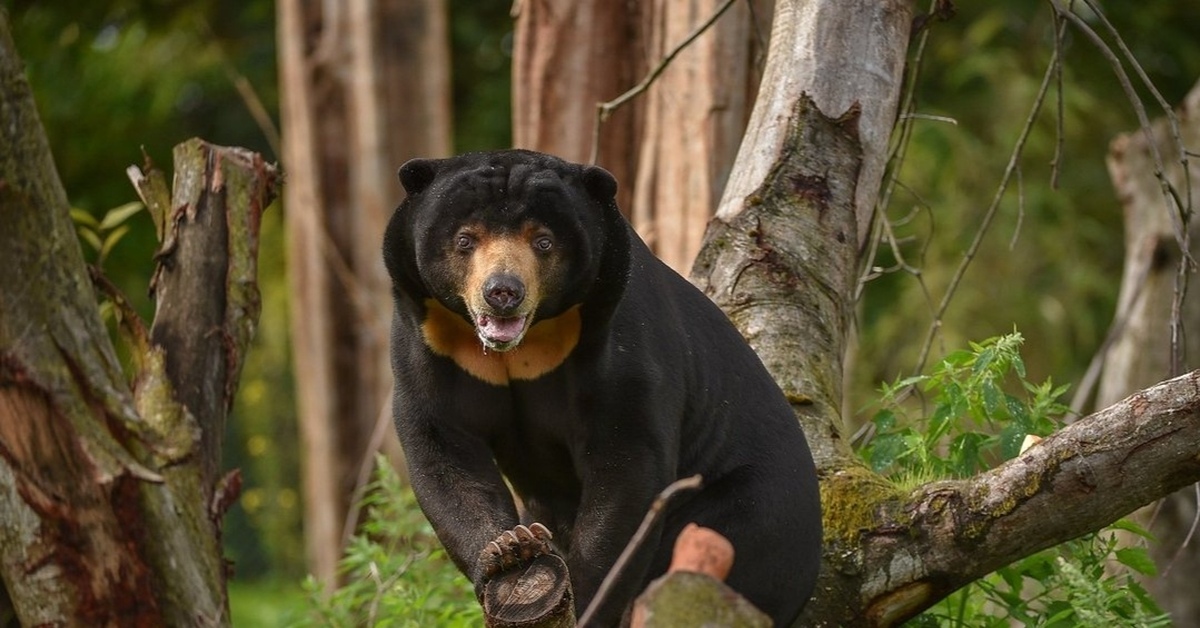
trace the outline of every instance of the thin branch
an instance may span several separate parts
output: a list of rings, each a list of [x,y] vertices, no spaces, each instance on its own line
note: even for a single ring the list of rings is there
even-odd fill
[[[1057,45],[1055,51],[1051,58],[1030,113],[1015,144],[1001,181],[972,242],[955,272],[940,303],[927,333],[914,373],[920,373],[924,368],[935,338],[941,326],[943,317],[966,271],[975,257],[1005,195],[1010,179],[1016,170],[1026,142],[1033,128],[1037,116],[1044,102],[1050,84],[1055,74],[1055,66],[1061,63],[1060,50]],[[1062,24],[1056,36],[1060,41],[1065,34],[1065,24]]]
[[[897,110],[899,131],[898,138],[891,148],[888,160],[888,174],[886,183],[882,186],[874,213],[876,221],[887,222],[887,211],[893,191],[899,182],[899,177],[911,138],[914,122],[919,116],[915,111],[915,100],[916,88],[929,35],[930,29],[922,27],[918,40],[918,44],[912,59],[908,64],[908,75],[903,94],[903,101]],[[863,293],[866,282],[873,278],[871,274],[880,239],[884,237],[884,232],[891,229],[879,228],[866,255],[859,255],[862,262],[860,278],[855,290],[855,304],[859,301]],[[929,15],[937,14],[940,0],[930,0]]]
[[[1182,248],[1185,230],[1180,212],[1171,210],[1171,202],[1175,198],[1170,184],[1165,177],[1165,169],[1161,154],[1154,139],[1149,117],[1121,61],[1099,34],[1077,15],[1068,9],[1061,8],[1056,0],[1051,0],[1051,4],[1061,17],[1073,25],[1090,40],[1110,63],[1115,75],[1138,119],[1141,130],[1148,140],[1148,147],[1155,165],[1155,175],[1163,189],[1164,201],[1171,217],[1177,240],[1186,256],[1186,249]],[[1170,113],[1170,107],[1166,105],[1166,110]]]
[[[1183,167],[1186,203],[1181,200],[1177,192],[1166,177],[1164,164],[1147,114],[1121,61],[1099,34],[1068,8],[1064,9],[1052,0],[1051,4],[1058,13],[1077,27],[1099,50],[1112,66],[1114,72],[1137,116],[1155,165],[1155,176],[1159,183],[1164,197],[1164,205],[1169,215],[1181,253],[1181,258],[1175,281],[1175,287],[1172,305],[1170,362],[1172,375],[1183,371],[1185,332],[1182,317],[1182,305],[1187,289],[1189,272],[1195,263],[1190,254],[1190,234],[1188,228],[1192,210],[1192,197],[1186,152],[1174,110],[1157,90],[1125,44],[1118,31],[1091,0],[1083,0],[1115,39],[1123,55],[1166,114],[1172,138],[1178,148],[1180,162]]]
[[[1195,491],[1196,503],[1196,512],[1194,516],[1193,521],[1185,538],[1160,576],[1165,578],[1175,564],[1184,552],[1189,546],[1200,524],[1200,483],[1192,485]]]
[[[632,557],[641,547],[650,529],[662,514],[668,502],[679,493],[700,488],[702,484],[702,478],[699,474],[677,480],[669,485],[656,497],[641,524],[605,577],[588,607],[580,618],[577,627],[586,628],[593,619],[595,614],[607,597],[616,580],[621,574]]]
[[[1023,182],[1023,171],[1019,166],[1016,171],[1017,185],[1017,199],[1018,203],[1017,222],[1011,239],[1009,245],[1010,252],[1014,250],[1021,230],[1025,214],[1025,200]]]
[[[370,476],[375,467],[376,454],[381,448],[385,437],[392,424],[391,407],[387,400],[391,398],[394,391],[394,381],[386,397],[381,404],[377,419],[367,446],[361,457],[358,473],[349,503],[350,507],[345,517],[341,539],[341,548],[346,548],[356,530],[358,520],[361,510],[358,506],[363,498],[370,481]]]
[[[627,102],[643,92],[651,85],[682,50],[688,46],[716,22],[737,0],[725,0],[707,20],[696,28],[680,43],[665,56],[656,67],[651,70],[642,81],[613,100],[597,104],[597,115],[594,124],[592,142],[592,150],[589,163],[595,164],[598,158],[599,149],[600,129],[602,125],[616,110]]]
[[[1058,189],[1058,183],[1064,151],[1065,137],[1065,100],[1063,86],[1063,63],[1055,64],[1056,106],[1056,135],[1055,150],[1051,163],[1050,187],[1053,191]],[[1054,39],[1055,53],[1059,59],[1063,58],[1062,47],[1063,42],[1061,36]],[[1063,31],[1062,19],[1055,11],[1052,16],[1056,32]]]
[[[1070,404],[1071,417],[1080,416],[1099,380],[1105,359],[1112,347],[1123,332],[1130,318],[1153,265],[1150,260],[1146,260],[1135,276],[1132,283],[1133,288],[1129,298],[1118,304],[1118,308],[1110,327],[1101,345],[1092,358],[1086,371],[1077,388]]]

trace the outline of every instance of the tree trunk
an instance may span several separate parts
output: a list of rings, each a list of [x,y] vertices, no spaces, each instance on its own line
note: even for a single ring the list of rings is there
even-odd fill
[[[168,195],[160,173],[148,173],[137,180],[159,191],[144,196],[164,228],[154,285],[158,307],[151,333],[115,292],[111,293],[129,339],[136,372],[131,390],[98,312],[96,298],[33,100],[10,36],[6,15],[0,10],[0,212],[6,226],[0,233],[0,296],[0,577],[11,616],[21,625],[228,625],[219,520],[236,493],[236,477],[219,481],[219,438],[259,308],[255,278],[259,214],[273,198],[276,175],[257,155],[192,141],[177,147],[174,198]],[[213,247],[228,254],[211,261]]]
[[[390,287],[379,251],[381,234],[401,191],[394,173],[399,164],[414,156],[442,156],[450,153],[449,57],[445,9],[443,0],[382,0],[378,2],[322,3],[285,0],[278,3],[284,156],[290,184],[285,192],[294,359],[304,454],[303,475],[307,548],[311,571],[327,584],[333,583],[351,515],[352,499],[363,480],[362,470],[385,437],[395,448],[393,431],[389,429],[391,380],[388,356]]]
[[[687,273],[699,249],[704,230],[718,203],[744,131],[758,85],[759,73],[755,65],[758,36],[765,38],[770,16],[760,1],[757,14],[748,2],[737,2],[710,28],[674,58],[642,98],[644,122],[636,164],[637,171],[631,208],[633,225],[659,258],[681,273]],[[649,18],[646,47],[654,64],[665,57],[695,29],[718,10],[722,0],[669,0],[656,4]]]
[[[770,16],[770,2],[737,3],[673,59],[645,92],[620,108],[597,129],[597,103],[613,100],[634,86],[726,3],[719,0],[659,0],[629,6],[592,0],[568,5],[540,0],[520,2],[514,63],[514,145],[543,151],[585,163],[592,158],[594,141],[599,141],[596,163],[610,170],[624,185],[618,193],[618,202],[655,253],[678,271],[686,272],[697,252],[704,228],[715,209],[741,139],[758,84],[756,61]]]
[[[548,0],[522,0],[514,4],[516,21],[513,58],[513,146],[546,152],[575,162],[590,162],[594,151],[597,164],[609,170],[620,182],[634,181],[641,114],[635,106],[616,113],[599,135],[599,148],[592,146],[598,103],[616,96],[638,80],[646,68],[643,17],[653,3],[625,3],[602,0],[582,0],[567,3]],[[618,205],[627,209],[633,196],[631,188],[618,190]]]
[[[1096,402],[1098,407],[1108,406],[1123,397],[1171,375],[1171,319],[1180,254],[1172,218],[1168,215],[1148,144],[1154,141],[1164,158],[1165,176],[1180,193],[1187,189],[1181,163],[1168,157],[1174,153],[1174,142],[1166,119],[1155,122],[1151,139],[1140,131],[1120,136],[1112,143],[1107,165],[1125,212],[1125,267],[1114,325],[1117,334],[1106,356]],[[1195,574],[1200,573],[1200,543],[1183,544],[1192,532],[1197,513],[1197,489],[1191,486],[1143,510],[1138,516],[1156,538],[1149,549],[1159,567],[1159,576],[1147,579],[1146,585],[1178,626],[1200,625],[1200,599],[1195,594]],[[1186,330],[1185,365],[1194,369],[1200,350],[1200,293],[1191,285],[1182,306],[1183,326]],[[1183,142],[1189,146],[1200,146],[1200,82],[1186,98],[1179,117]],[[1193,223],[1191,227],[1191,257],[1200,256],[1200,232]],[[1190,173],[1192,193],[1200,189],[1200,167],[1193,162]]]

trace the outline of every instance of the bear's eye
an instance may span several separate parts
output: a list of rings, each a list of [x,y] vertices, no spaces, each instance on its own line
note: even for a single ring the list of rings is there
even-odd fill
[[[554,244],[552,239],[547,236],[542,236],[534,240],[533,245],[535,249],[542,252],[546,252],[552,249]]]
[[[475,243],[473,238],[469,235],[465,234],[458,234],[455,239],[455,244],[458,249],[462,251],[468,251],[472,249]]]

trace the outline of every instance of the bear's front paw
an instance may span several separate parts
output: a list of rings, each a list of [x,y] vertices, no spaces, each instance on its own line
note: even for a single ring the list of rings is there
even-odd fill
[[[552,535],[546,527],[539,523],[534,523],[529,526],[520,525],[499,535],[496,539],[488,543],[480,553],[479,560],[484,580],[489,580],[499,573],[527,564],[539,556],[551,553],[550,542]]]

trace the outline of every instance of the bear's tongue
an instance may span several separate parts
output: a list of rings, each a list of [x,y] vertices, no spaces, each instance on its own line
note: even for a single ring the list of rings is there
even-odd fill
[[[480,315],[477,319],[477,329],[480,335],[489,341],[501,344],[511,342],[519,337],[524,328],[526,316],[512,317],[495,317],[488,315]]]

